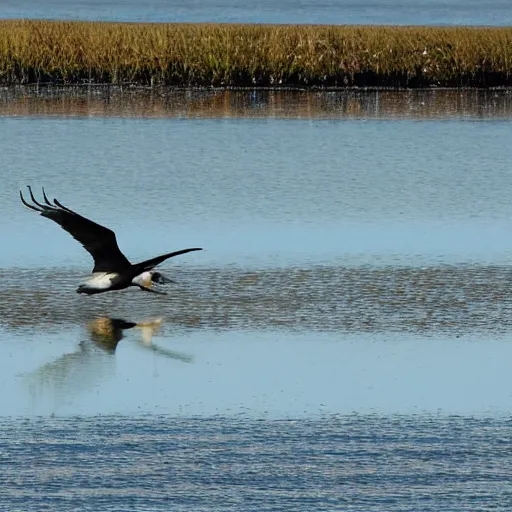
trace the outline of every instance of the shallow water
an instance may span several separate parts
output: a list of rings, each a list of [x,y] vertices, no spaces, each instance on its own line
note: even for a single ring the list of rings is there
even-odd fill
[[[35,330],[62,329],[83,325],[101,316],[126,319],[163,318],[163,329],[181,330],[191,328],[203,330],[258,330],[291,329],[295,331],[351,333],[407,333],[429,336],[444,334],[455,336],[471,333],[488,335],[508,333],[512,326],[512,301],[509,295],[509,282],[512,272],[508,266],[465,265],[418,267],[387,267],[328,265],[306,265],[261,269],[182,267],[171,272],[176,284],[159,288],[170,292],[168,296],[150,296],[135,289],[90,297],[74,293],[81,275],[75,270],[16,269],[16,280],[6,272],[0,274],[3,284],[0,294],[0,325],[15,330],[31,329]]]
[[[0,3],[0,18],[80,19],[109,21],[186,22],[268,23],[337,24],[441,25],[512,25],[512,10],[507,0],[495,0],[484,2],[473,0],[410,0],[406,1],[388,0],[329,0],[321,2],[309,0],[294,2],[290,0],[247,2],[236,2],[232,0],[187,1],[181,0],[168,1],[154,0],[143,3],[132,0],[101,1],[97,0],[47,0],[41,3],[34,0],[7,0]]]
[[[13,510],[153,510],[224,510],[281,510],[425,511],[458,510],[509,510],[512,498],[510,475],[512,464],[509,449],[510,419],[469,419],[460,417],[349,415],[297,421],[246,420],[232,417],[194,418],[152,417],[148,418],[101,417],[82,420],[71,418],[66,420],[44,419],[23,422],[8,420],[0,422],[0,498]]]
[[[489,510],[511,509],[509,437],[512,388],[508,368],[511,357],[510,230],[512,188],[509,95],[505,92],[328,93],[212,92],[152,94],[119,90],[3,89],[0,107],[0,161],[3,171],[0,210],[0,502],[10,510],[168,510],[170,498],[175,510]],[[29,184],[116,231],[120,247],[133,261],[187,246],[203,246],[205,251],[187,254],[161,266],[176,282],[163,297],[132,290],[86,298],[74,291],[93,265],[88,254],[61,228],[20,205],[18,190]]]
[[[93,86],[44,87],[32,86],[0,87],[0,116],[94,117],[212,119],[232,118],[332,120],[377,120],[426,120],[430,119],[509,120],[512,116],[512,92],[508,90],[421,90],[397,91],[387,90],[362,92],[357,90],[318,92],[295,90],[211,90],[149,89],[141,87]]]
[[[86,325],[47,330],[43,339],[40,331],[26,328],[17,332],[1,329],[3,358],[0,364],[0,406],[3,416],[93,416],[97,414],[166,414],[177,417],[224,415],[242,415],[247,418],[300,419],[337,414],[432,414],[488,417],[509,415],[512,388],[508,369],[512,348],[510,334],[499,336],[480,335],[423,337],[418,335],[393,333],[364,333],[358,334],[311,332],[264,331],[188,329],[184,331],[171,326],[144,340],[139,330],[127,331],[117,346],[104,344]]]
[[[420,120],[318,120],[247,118],[195,119],[7,117],[1,119],[3,183],[0,192],[0,238],[9,249],[0,252],[0,267],[39,268],[43,258],[47,267],[73,266],[89,272],[90,258],[73,239],[54,225],[20,205],[18,191],[30,183],[37,189],[44,185],[50,196],[116,230],[121,249],[135,260],[187,246],[203,246],[205,251],[178,257],[171,265],[234,266],[253,268],[327,263],[424,265],[443,264],[508,264],[511,258],[509,241],[512,187],[510,125],[506,120],[475,121],[471,119]]]

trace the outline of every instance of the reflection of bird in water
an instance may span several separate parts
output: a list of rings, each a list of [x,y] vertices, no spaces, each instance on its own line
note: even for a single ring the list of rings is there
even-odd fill
[[[141,335],[142,341],[146,344],[150,344],[152,340],[153,335],[158,331],[162,323],[161,317],[156,319],[150,320],[138,323],[134,326],[141,329]]]
[[[77,292],[91,295],[112,290],[119,290],[134,286],[138,287],[142,290],[162,294],[166,293],[149,288],[154,283],[166,284],[173,281],[152,269],[169,258],[193,251],[203,250],[199,248],[189,248],[165,254],[133,265],[120,250],[117,243],[116,237],[113,231],[90,220],[80,215],[61,204],[57,199],[53,199],[53,204],[49,201],[43,189],[43,199],[45,204],[39,203],[35,198],[29,185],[30,198],[34,204],[27,203],[20,190],[20,195],[22,203],[29,208],[54,221],[81,243],[94,259],[94,266],[91,277],[78,287]]]
[[[91,335],[91,339],[100,347],[107,351],[114,352],[119,342],[124,336],[123,331],[137,327],[141,329],[142,333],[142,340],[146,343],[151,343],[152,337],[158,330],[163,322],[161,318],[152,319],[137,323],[115,318],[103,317],[91,321],[88,325],[88,329]]]
[[[124,330],[136,328],[141,328],[141,339],[138,343],[139,347],[149,350],[163,357],[187,363],[193,362],[193,356],[179,352],[166,349],[152,343],[152,337],[160,328],[162,324],[162,318],[151,319],[140,322],[132,322],[115,318],[101,317],[91,321],[87,326],[91,341],[83,340],[79,343],[78,350],[64,354],[54,361],[45,364],[27,376],[31,385],[39,387],[45,383],[53,387],[61,393],[67,393],[74,388],[85,388],[92,385],[105,373],[111,374],[113,360],[112,356],[115,352],[118,344],[124,337]]]
[[[90,333],[92,341],[99,347],[102,348],[108,352],[114,352],[119,342],[124,336],[123,331],[135,327],[136,323],[114,318],[103,317],[91,321],[88,325],[88,329]]]
[[[150,319],[137,323],[115,318],[102,317],[94,320],[89,323],[88,328],[92,339],[97,346],[108,352],[114,353],[118,343],[124,336],[123,331],[130,329],[137,328],[141,330],[141,340],[138,344],[143,347],[161,355],[184,362],[192,362],[193,358],[185,354],[163,348],[152,344],[152,339],[163,323],[161,318]]]

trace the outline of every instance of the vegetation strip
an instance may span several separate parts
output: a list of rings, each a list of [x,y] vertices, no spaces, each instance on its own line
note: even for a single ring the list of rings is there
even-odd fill
[[[360,26],[189,24],[160,24],[17,20],[0,20],[0,83],[4,85],[39,84],[132,84],[152,86],[209,87],[401,87],[499,87],[512,85],[512,28]]]

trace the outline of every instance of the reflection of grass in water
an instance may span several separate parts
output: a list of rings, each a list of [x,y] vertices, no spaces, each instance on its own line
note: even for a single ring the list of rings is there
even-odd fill
[[[512,70],[509,49],[512,43],[512,28],[343,26],[127,23],[2,20],[0,24],[0,78],[6,84],[58,81],[69,83],[137,83],[146,85],[253,86],[312,85],[361,86],[483,86],[508,84]]]
[[[512,114],[512,97],[505,91],[466,90],[462,91],[447,90],[369,91],[350,90],[334,92],[322,92],[267,90],[254,91],[236,90],[198,90],[193,92],[173,89],[157,95],[145,88],[128,89],[121,87],[77,87],[13,87],[0,90],[0,115],[46,115],[100,116],[189,117],[212,118],[240,117],[305,118],[325,118],[329,119],[348,118],[370,118],[385,119],[407,118],[416,119],[465,117],[490,118],[509,118]]]

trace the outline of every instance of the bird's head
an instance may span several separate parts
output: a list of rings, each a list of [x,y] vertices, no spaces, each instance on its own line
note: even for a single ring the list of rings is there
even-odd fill
[[[136,278],[136,282],[141,285],[147,288],[151,287],[151,286],[153,282],[152,276],[152,272],[150,271],[146,271],[141,274]]]
[[[151,277],[153,282],[155,282],[159,284],[165,284],[174,283],[176,282],[171,279],[164,276],[164,275],[157,271],[153,271],[151,272],[152,276]]]
[[[174,281],[164,276],[160,272],[154,271],[146,271],[141,274],[137,277],[135,281],[139,284],[147,288],[151,287],[152,283],[163,284],[174,283]]]

